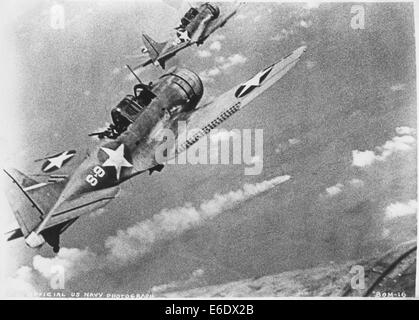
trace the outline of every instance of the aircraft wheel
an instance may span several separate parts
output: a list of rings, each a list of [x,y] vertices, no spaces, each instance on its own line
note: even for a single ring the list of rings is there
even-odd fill
[[[54,253],[58,253],[60,249],[60,247],[59,246],[55,246],[54,248],[53,246],[53,251]]]

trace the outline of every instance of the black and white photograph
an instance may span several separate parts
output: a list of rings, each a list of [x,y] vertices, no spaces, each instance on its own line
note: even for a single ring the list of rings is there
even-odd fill
[[[7,0],[0,3],[1,106],[0,129],[0,299],[50,300],[54,299],[167,300],[166,315],[196,316],[205,312],[228,313],[225,309],[189,310],[169,303],[170,299],[333,299],[411,299],[416,297],[417,187],[417,139],[416,28],[418,4],[412,1],[372,2],[193,1],[175,0]],[[253,307],[248,300],[244,312],[251,316]]]

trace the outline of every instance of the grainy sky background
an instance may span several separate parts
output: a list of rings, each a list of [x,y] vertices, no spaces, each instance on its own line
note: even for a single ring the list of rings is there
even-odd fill
[[[216,32],[202,47],[187,49],[168,62],[168,66],[179,65],[198,72],[204,81],[206,99],[217,96],[303,44],[309,47],[301,62],[266,93],[224,124],[227,129],[260,128],[264,130],[264,169],[260,176],[244,176],[244,165],[212,166],[171,165],[158,174],[140,176],[125,184],[121,196],[98,215],[82,218],[62,236],[60,255],[55,259],[48,245],[38,252],[32,251],[20,240],[6,244],[8,266],[6,274],[11,294],[26,294],[32,290],[48,290],[48,265],[59,263],[67,268],[66,292],[77,291],[120,293],[177,290],[350,260],[381,253],[398,243],[416,238],[416,108],[415,53],[413,7],[411,3],[365,4],[365,30],[353,30],[350,25],[352,4],[341,3],[307,4],[247,3],[224,28]],[[8,18],[8,28],[13,36],[4,52],[12,52],[16,70],[9,79],[15,79],[16,100],[11,123],[7,124],[8,106],[2,108],[2,126],[18,127],[19,134],[12,145],[13,155],[4,157],[25,172],[31,173],[40,169],[31,159],[73,148],[83,153],[97,142],[86,135],[110,120],[110,110],[135,84],[123,67],[126,63],[136,65],[140,53],[142,31],[161,42],[173,34],[185,7],[178,11],[165,2],[83,1],[26,1],[4,4],[12,14]],[[217,193],[224,194],[281,175],[291,175],[291,180],[271,189],[182,232],[151,244],[144,254],[136,254],[129,262],[108,266],[103,257],[109,255],[109,238],[168,209],[184,207],[188,203],[197,207]],[[60,2],[65,10],[65,29],[55,30],[50,27],[50,7]],[[151,81],[161,72],[152,67],[141,73],[143,80]],[[221,11],[231,9],[231,4],[220,4]]]

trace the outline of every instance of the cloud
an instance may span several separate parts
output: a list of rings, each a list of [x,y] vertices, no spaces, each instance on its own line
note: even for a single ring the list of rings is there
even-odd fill
[[[417,201],[415,200],[411,200],[406,203],[398,202],[393,203],[386,207],[385,212],[385,217],[388,221],[389,220],[410,215],[416,214],[417,210]]]
[[[205,81],[212,82],[214,81],[214,77],[220,74],[221,72],[221,70],[217,67],[213,67],[213,68],[206,70],[202,71],[199,75],[202,80]]]
[[[366,150],[368,151],[363,151],[353,150],[352,153],[353,160],[352,164],[353,166],[362,167],[368,166],[372,164],[375,160],[376,156],[374,152],[372,151]]]
[[[307,60],[306,63],[307,70],[308,68],[309,70],[316,66],[317,64],[317,63],[313,61]]]
[[[412,150],[416,143],[415,137],[405,134],[407,135],[397,136],[388,141],[383,145],[377,148],[377,153],[373,151],[369,150],[364,151],[354,150],[352,152],[353,161],[352,162],[352,166],[360,167],[364,167],[372,165],[375,161],[384,161],[390,156],[395,153],[404,152]],[[398,132],[406,132],[406,127],[398,127]]]
[[[206,50],[198,50],[197,53],[199,57],[204,58],[210,57],[213,54],[210,51]]]
[[[212,40],[216,41],[220,41],[226,39],[226,36],[218,33],[217,35],[217,33],[211,36]]]
[[[254,17],[253,21],[256,22],[260,21],[261,17],[261,15],[258,15]]]
[[[225,194],[215,194],[212,199],[204,201],[197,208],[190,203],[186,203],[184,206],[170,209],[164,209],[159,213],[149,219],[139,222],[125,230],[119,230],[116,235],[108,238],[105,243],[105,247],[109,250],[109,260],[114,261],[119,264],[123,264],[134,261],[152,250],[155,245],[175,238],[189,230],[199,227],[207,221],[213,219],[223,212],[232,209],[243,202],[255,197],[260,194],[269,190],[291,178],[290,176],[279,176],[272,179],[254,184],[245,184],[242,189],[229,192]]]
[[[220,66],[221,69],[225,70],[233,66],[240,64],[244,64],[247,60],[247,58],[240,54],[233,54],[224,60]]]
[[[288,39],[290,35],[294,34],[294,31],[292,30],[282,29],[280,33],[272,37],[271,38],[272,41],[279,41],[286,40]]]
[[[215,51],[220,51],[222,46],[221,42],[219,41],[214,41],[214,43],[213,41],[209,47],[210,50]]]
[[[298,144],[301,142],[299,139],[295,138],[292,138],[288,140],[289,144],[293,145]]]
[[[227,57],[220,56],[216,57],[215,60],[216,65],[210,69],[206,69],[200,72],[199,75],[200,77],[203,81],[214,82],[214,78],[222,72],[236,65],[242,64],[246,62],[247,58],[240,54],[234,54],[230,56],[226,58]]]
[[[364,186],[364,182],[362,180],[355,178],[353,180],[352,178],[349,182],[350,185],[356,188],[359,188]]]
[[[196,207],[189,203],[181,207],[163,210],[149,219],[139,222],[125,230],[118,230],[115,236],[108,237],[105,242],[106,252],[100,255],[93,252],[88,248],[83,249],[73,248],[61,248],[60,252],[54,257],[45,257],[38,255],[33,257],[33,267],[27,266],[22,266],[11,276],[1,279],[0,297],[22,296],[31,297],[40,292],[51,291],[50,282],[57,276],[57,266],[64,271],[65,289],[69,290],[70,286],[67,281],[72,280],[72,285],[77,285],[81,279],[90,278],[89,272],[95,272],[96,281],[106,278],[109,283],[109,272],[116,273],[128,264],[143,256],[153,250],[154,246],[174,238],[191,229],[195,228],[216,217],[223,212],[232,209],[246,201],[266,192],[291,178],[290,176],[279,176],[272,179],[253,184],[246,184],[240,189],[223,194],[215,194],[212,199],[206,200]],[[190,284],[202,277],[204,273],[201,268],[193,272],[191,277],[187,281],[170,283],[163,288],[156,288],[159,290],[177,287],[181,285]]]
[[[116,75],[120,73],[121,71],[121,69],[117,67],[115,67],[112,71],[111,73],[114,75]]]
[[[352,179],[343,183],[338,183],[325,189],[326,190],[326,194],[320,194],[320,198],[325,196],[330,198],[342,193],[345,190],[348,194],[353,193],[358,191],[355,190],[361,188],[364,186],[364,182],[362,180],[355,178]]]
[[[48,258],[37,255],[33,258],[33,264],[34,270],[38,271],[44,278],[49,279],[56,274],[56,267],[59,266],[65,270],[65,279],[68,280],[80,274],[94,269],[98,269],[103,266],[103,262],[99,261],[100,259],[95,253],[91,252],[88,248],[84,249],[72,248],[61,248],[58,254],[52,258]]]
[[[198,285],[202,282],[205,275],[205,271],[202,269],[198,269],[194,271],[193,271],[191,275],[185,280],[183,280],[173,281],[167,284],[160,285],[152,287],[150,292],[154,295],[156,295],[170,291],[186,290],[192,287],[196,287]]]
[[[309,9],[315,9],[319,7],[321,3],[318,1],[313,0],[311,1],[307,1],[305,4],[304,8]]]
[[[335,185],[328,188],[326,188],[326,191],[329,196],[334,196],[342,192],[343,184],[339,183]]]
[[[410,135],[415,134],[416,130],[412,128],[405,126],[400,126],[402,127],[397,127],[396,129],[396,133],[399,135]]]
[[[301,20],[300,22],[300,26],[304,28],[308,28],[312,25],[312,21],[311,20],[305,21],[306,20]]]
[[[36,285],[34,281],[33,275],[32,268],[26,266],[22,266],[11,276],[7,278],[2,279],[0,290],[0,297],[8,298],[15,297],[32,297],[36,294],[38,290]]]
[[[390,87],[391,90],[394,91],[401,91],[405,90],[406,86],[406,84],[404,84],[398,83],[400,84],[396,84]]]

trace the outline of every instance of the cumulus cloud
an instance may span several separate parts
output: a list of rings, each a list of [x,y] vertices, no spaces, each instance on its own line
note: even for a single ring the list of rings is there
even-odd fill
[[[221,61],[222,61],[220,67],[221,69],[225,70],[233,66],[240,64],[244,64],[247,60],[247,58],[240,54],[234,54],[224,59],[218,60]]]
[[[361,180],[356,178],[354,178],[341,183],[338,183],[325,189],[325,194],[320,194],[320,197],[324,197],[324,199],[333,197],[345,191],[347,193],[352,194],[358,192],[355,190],[364,187],[365,183]]]
[[[396,84],[390,87],[391,90],[394,91],[402,91],[406,88],[406,84],[404,84],[398,83],[400,84]]]
[[[155,286],[151,288],[151,292],[153,295],[157,295],[163,293],[176,290],[185,290],[191,287],[195,287],[196,286],[203,281],[203,280],[205,273],[203,269],[198,269],[193,271],[191,275],[185,280],[173,281],[167,284],[166,284]]]
[[[304,7],[307,9],[315,9],[319,7],[321,3],[319,1],[311,0],[306,2]]]
[[[202,58],[204,58],[211,57],[212,53],[210,51],[206,50],[198,50],[197,53],[198,56]]]
[[[219,34],[220,33],[215,33],[215,34],[211,36],[212,40],[217,41],[221,41],[225,39],[226,39],[225,35]]]
[[[406,203],[398,202],[393,203],[386,207],[385,212],[385,217],[388,221],[389,220],[410,215],[412,215],[416,214],[417,210],[417,201],[415,200],[411,200]]]
[[[220,41],[213,41],[209,47],[210,50],[215,51],[220,51],[222,46],[222,45]]]
[[[414,137],[410,135],[406,134],[401,136],[397,136],[388,141],[386,141],[384,145],[376,148],[377,152],[369,150],[364,151],[354,150],[352,152],[353,162],[352,160],[352,165],[358,167],[364,167],[372,165],[375,161],[384,161],[390,156],[395,153],[401,152],[405,152],[413,149],[415,145],[416,141]],[[404,127],[398,127],[397,133],[409,131]]]
[[[313,61],[307,60],[306,63],[307,70],[308,68],[309,70],[313,68],[317,65],[317,63]]]
[[[362,167],[368,166],[372,164],[375,160],[376,156],[374,152],[369,150],[365,151],[352,150],[352,154],[353,160],[352,164],[353,166]]]
[[[326,187],[326,191],[329,196],[334,196],[342,192],[343,186],[344,188],[343,184],[339,183],[335,185],[327,188]]]
[[[199,74],[200,78],[204,81],[212,82],[214,81],[214,77],[220,74],[221,72],[221,71],[218,67],[214,67],[203,71]]]
[[[410,135],[415,134],[416,130],[412,128],[405,126],[400,126],[402,127],[397,127],[396,129],[396,133],[399,135]]]
[[[292,138],[288,140],[289,144],[293,145],[298,144],[301,142],[299,139],[295,138]]]
[[[116,75],[120,73],[121,71],[121,69],[117,67],[115,67],[112,71],[111,73],[114,75]]]
[[[164,209],[159,213],[149,219],[139,222],[125,230],[119,230],[116,235],[108,238],[105,243],[105,247],[109,250],[109,259],[121,264],[131,262],[151,251],[156,244],[174,239],[183,233],[189,230],[200,226],[207,221],[216,217],[224,211],[232,209],[238,205],[260,194],[269,190],[291,178],[290,176],[279,176],[272,179],[254,184],[245,184],[241,189],[224,194],[215,194],[213,198],[203,202],[197,207],[194,206],[190,203],[186,203],[184,206],[170,209]]]
[[[221,74],[221,72],[226,70],[236,65],[242,64],[246,62],[247,58],[240,54],[234,54],[226,58],[222,56],[216,57],[215,60],[216,65],[213,67],[209,69],[203,70],[202,72],[198,73],[202,80],[210,82],[213,82],[215,77],[220,74]]]
[[[284,28],[285,29],[282,29],[280,33],[272,37],[271,38],[272,41],[280,41],[285,40],[289,38],[289,36],[294,34],[294,31],[292,30],[288,30]]]
[[[0,297],[8,298],[13,297],[32,297],[36,294],[38,290],[33,277],[32,268],[25,266],[21,266],[12,276],[1,279],[0,293]]]
[[[355,178],[353,180],[352,178],[349,182],[350,185],[357,188],[362,187],[364,186],[364,182],[362,180]]]
[[[38,255],[33,258],[33,264],[34,270],[38,271],[43,277],[50,280],[56,273],[56,266],[62,267],[65,272],[65,279],[68,280],[81,273],[89,271],[96,268],[98,269],[103,267],[103,262],[99,261],[100,259],[95,253],[91,252],[88,248],[84,249],[72,248],[61,248],[58,254],[52,258],[48,258]]]
[[[200,226],[207,221],[214,218],[224,211],[229,210],[246,201],[261,194],[290,179],[290,176],[279,176],[272,179],[254,184],[246,184],[240,189],[223,194],[215,194],[213,198],[203,202],[197,208],[188,202],[182,207],[163,210],[149,219],[139,222],[125,230],[119,230],[115,236],[109,236],[105,242],[106,252],[100,255],[93,252],[88,248],[84,249],[72,248],[61,248],[60,252],[54,257],[44,257],[37,254],[33,259],[32,266],[23,266],[16,270],[13,275],[1,279],[0,297],[32,297],[39,293],[51,290],[50,283],[57,275],[58,268],[64,272],[63,278],[67,281],[88,277],[89,273],[94,271],[97,277],[98,272],[102,272],[100,278],[107,276],[110,271],[115,272],[128,263],[133,262],[152,250],[155,245],[173,239],[186,231]],[[190,278],[185,281],[170,283],[161,287],[155,287],[155,291],[164,291],[168,289],[191,284],[203,277],[204,272],[201,268],[193,272]],[[69,288],[65,281],[65,289]]]
[[[306,20],[301,20],[300,22],[300,26],[304,28],[308,28],[312,25],[312,21],[311,20],[305,21]]]

